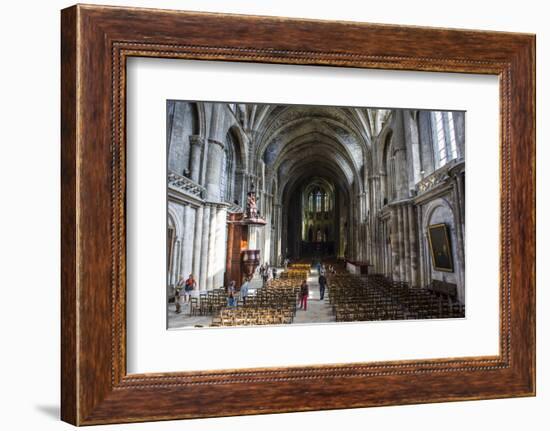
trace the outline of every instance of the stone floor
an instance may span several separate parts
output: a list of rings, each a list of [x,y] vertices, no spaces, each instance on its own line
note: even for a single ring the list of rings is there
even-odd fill
[[[330,289],[326,289],[323,301],[320,300],[320,294],[318,280],[318,275],[316,270],[312,270],[308,278],[308,283],[310,292],[307,311],[297,309],[296,315],[293,324],[323,323],[335,321],[335,317],[330,307],[328,297]],[[175,304],[171,303],[168,306],[168,329],[209,327],[212,320],[212,316],[189,316],[189,303],[182,304],[181,314],[175,313]],[[255,290],[262,286],[262,281],[257,274],[251,282],[250,294],[254,294]],[[281,273],[283,269],[279,268],[277,273]]]
[[[317,271],[312,269],[307,281],[309,286],[310,293],[308,298],[307,311],[298,309],[293,323],[318,323],[333,322],[336,320],[329,304],[328,293],[329,288],[325,290],[324,300],[320,301],[320,294]]]
[[[175,311],[175,304],[171,303],[168,306],[168,329],[171,329],[187,327],[191,328],[194,327],[206,327],[210,326],[212,320],[212,316],[189,316],[189,304],[182,304],[181,313],[177,314]]]

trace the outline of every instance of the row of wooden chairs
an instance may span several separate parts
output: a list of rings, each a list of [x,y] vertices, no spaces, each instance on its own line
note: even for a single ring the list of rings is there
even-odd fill
[[[259,307],[265,306],[277,308],[290,308],[295,315],[297,297],[300,289],[299,285],[300,281],[293,279],[275,279],[270,281],[262,288],[257,290],[254,299]]]
[[[213,318],[211,326],[241,326],[260,325],[283,324],[289,324],[293,322],[294,315],[291,309],[277,309],[266,307],[251,308],[249,307],[244,307],[242,308],[225,308],[221,309],[219,314]]]
[[[295,269],[289,269],[280,274],[280,278],[285,279],[298,279],[302,280],[307,278],[309,274],[309,270]]]
[[[425,288],[417,288],[411,289],[404,283],[399,283],[393,282],[380,275],[374,275],[370,277],[370,283],[380,290],[394,302],[401,304],[406,308],[409,313],[416,314],[418,318],[422,319],[429,318],[457,318],[465,316],[465,310],[464,305],[460,303],[455,299],[449,296],[437,294]]]
[[[256,290],[254,295],[248,296],[244,302],[239,300],[236,307],[222,307],[215,316],[212,321],[212,326],[244,326],[255,325],[288,324],[292,323],[296,313],[296,309],[297,295],[299,291],[299,286],[295,280],[289,279],[272,279],[265,286]]]
[[[219,288],[204,292],[199,294],[199,297],[192,297],[190,300],[189,314],[193,316],[200,315],[208,315],[217,313],[221,308],[227,304],[227,295],[224,288]]]
[[[310,271],[311,265],[306,263],[294,263],[289,265],[289,269],[294,270]]]
[[[337,321],[391,320],[413,319],[450,318],[464,317],[464,305],[436,295],[426,289],[412,289],[403,283],[393,283],[381,276],[374,275],[363,278],[348,274],[338,273],[329,277],[331,288],[330,301]]]

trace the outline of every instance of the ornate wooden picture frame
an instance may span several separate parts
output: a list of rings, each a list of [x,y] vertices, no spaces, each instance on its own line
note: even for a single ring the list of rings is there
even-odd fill
[[[523,34],[321,21],[79,5],[63,10],[61,32],[62,239],[61,416],[64,421],[80,425],[283,412],[527,396],[535,395],[535,36]],[[439,359],[215,371],[132,374],[126,373],[126,235],[125,228],[126,154],[126,60],[131,56],[302,65],[325,65],[360,68],[488,74],[500,77],[500,352],[497,356],[445,358]],[[236,405],[226,400],[239,399]]]

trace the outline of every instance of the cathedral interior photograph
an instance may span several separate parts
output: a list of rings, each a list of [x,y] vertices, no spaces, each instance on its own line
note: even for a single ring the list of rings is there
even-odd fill
[[[168,100],[166,107],[167,146],[166,221],[166,301],[167,329],[407,320],[465,318],[465,111],[452,111],[355,107],[208,102]]]

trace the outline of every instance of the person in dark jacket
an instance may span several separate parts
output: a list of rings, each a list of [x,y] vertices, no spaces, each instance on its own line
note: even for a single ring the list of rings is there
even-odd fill
[[[320,300],[322,300],[324,299],[324,295],[327,282],[325,275],[320,275],[318,279],[320,292]]]

